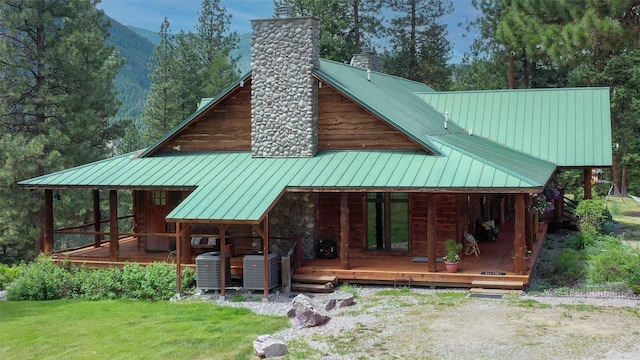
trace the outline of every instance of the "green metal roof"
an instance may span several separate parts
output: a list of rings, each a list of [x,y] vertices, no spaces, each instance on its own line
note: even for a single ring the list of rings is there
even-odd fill
[[[571,88],[569,89],[542,89],[454,92],[425,92],[418,95],[440,112],[448,112],[452,121],[466,129],[472,130],[474,134],[491,139],[512,148],[566,167],[595,166],[610,166],[612,162],[609,88]]]
[[[314,73],[320,81],[330,85],[370,111],[426,148],[433,152],[437,152],[436,148],[425,136],[430,135],[460,132],[465,131],[454,123],[449,123],[448,129],[444,129],[445,116],[413,93],[435,92],[425,84],[372,71],[368,74],[366,70],[327,60],[322,60],[319,69],[315,69]]]
[[[543,164],[537,168],[537,176],[518,174],[519,168],[506,161],[501,163],[488,145],[487,154],[491,161],[469,152],[459,151],[447,141],[437,139],[435,148],[445,156],[433,156],[421,151],[324,151],[311,158],[254,158],[247,152],[182,153],[142,158],[128,154],[20,182],[20,186],[45,188],[66,187],[112,188],[142,188],[167,187],[196,189],[166,217],[171,220],[259,221],[286,188],[313,189],[385,189],[389,191],[413,191],[429,189],[467,191],[471,189],[497,189],[501,191],[523,191],[543,186],[556,168],[553,164]],[[505,157],[513,156],[516,151],[506,150]],[[459,146],[463,140],[449,141]]]

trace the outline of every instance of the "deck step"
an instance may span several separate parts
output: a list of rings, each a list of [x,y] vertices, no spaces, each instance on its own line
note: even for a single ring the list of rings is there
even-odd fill
[[[298,283],[291,283],[292,291],[301,292],[324,293],[329,293],[333,291],[333,285],[329,282],[325,284],[320,284]]]
[[[516,294],[522,294],[523,290],[511,289],[479,288],[474,287],[468,291],[472,294],[493,294],[497,295]]]
[[[522,281],[490,280],[472,280],[471,284],[473,288],[497,289],[516,290],[521,290],[524,288],[524,284]]]
[[[299,283],[322,284],[330,283],[336,286],[337,282],[337,277],[333,275],[323,275],[301,274],[292,274],[292,281]]]

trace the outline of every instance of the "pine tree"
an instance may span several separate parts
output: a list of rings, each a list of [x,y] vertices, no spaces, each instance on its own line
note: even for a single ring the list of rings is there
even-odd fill
[[[275,7],[281,4],[285,4],[291,7],[291,16],[312,16],[320,19],[320,36],[321,56],[326,59],[342,62],[349,61],[354,54],[359,53],[363,47],[372,47],[372,41],[383,32],[382,19],[380,12],[384,1],[379,0],[286,0],[280,1],[274,0]]]
[[[103,12],[95,8],[96,1],[82,0],[57,1],[45,0],[0,0],[0,101],[0,172],[0,243],[12,249],[14,256],[25,256],[36,238],[43,208],[42,193],[18,190],[17,181],[103,158],[110,152],[109,142],[119,135],[108,121],[116,113],[118,106],[113,87],[113,81],[122,62],[114,48],[105,45],[108,25]],[[56,220],[64,222],[84,216],[81,212],[68,212],[62,207]]]
[[[447,62],[451,57],[452,46],[446,38],[447,33],[446,27],[438,22],[439,18],[452,12],[454,8],[449,0],[390,0],[389,4],[393,14],[387,31],[391,47],[385,54],[383,58],[383,65],[385,72],[410,79],[427,83],[439,89],[447,89],[451,72]]]
[[[140,120],[146,125],[143,138],[146,145],[152,144],[197,110],[197,106],[201,98],[214,96],[239,77],[235,65],[235,59],[230,58],[230,52],[236,45],[238,38],[237,33],[228,31],[231,16],[219,4],[219,0],[204,0],[202,4],[202,12],[199,18],[198,33],[180,31],[176,36],[171,33],[169,20],[165,17],[159,32],[160,44],[156,47],[150,68],[152,85]]]

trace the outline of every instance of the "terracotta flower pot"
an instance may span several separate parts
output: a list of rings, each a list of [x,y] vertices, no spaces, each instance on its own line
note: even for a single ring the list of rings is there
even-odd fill
[[[452,273],[454,273],[458,271],[458,268],[459,262],[449,262],[445,261],[445,265],[447,272]]]

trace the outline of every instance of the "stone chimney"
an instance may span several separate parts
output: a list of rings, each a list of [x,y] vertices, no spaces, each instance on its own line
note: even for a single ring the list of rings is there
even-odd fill
[[[360,54],[354,54],[351,60],[350,65],[356,67],[378,72],[382,72],[382,59],[375,54],[373,50],[367,47],[363,47]]]
[[[316,153],[318,145],[317,134],[317,93],[318,85],[312,74],[312,69],[320,67],[319,19],[305,17],[303,18],[280,18],[251,21],[252,27],[251,67],[252,71],[251,111],[252,131],[252,157],[312,157]]]

